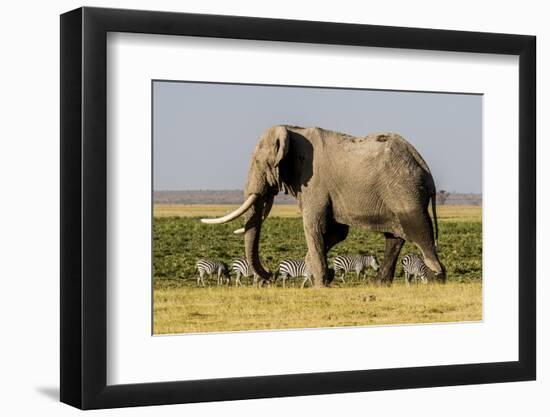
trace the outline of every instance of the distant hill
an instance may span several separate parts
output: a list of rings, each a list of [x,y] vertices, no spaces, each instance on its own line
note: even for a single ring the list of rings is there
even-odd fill
[[[443,203],[439,197],[438,200],[438,204],[445,205],[469,205],[482,206],[482,195],[473,193],[450,193]]]
[[[154,204],[241,204],[243,201],[243,190],[168,190],[166,191],[154,191]],[[451,205],[481,205],[482,201],[481,194],[467,193],[447,193],[444,198],[444,202],[438,195],[438,204]],[[275,204],[295,204],[296,200],[288,195],[280,194],[275,197]]]

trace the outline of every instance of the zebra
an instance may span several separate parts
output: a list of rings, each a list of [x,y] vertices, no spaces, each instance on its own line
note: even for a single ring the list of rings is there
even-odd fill
[[[414,253],[409,253],[403,257],[402,262],[406,285],[409,287],[411,282],[414,278],[418,276],[422,283],[426,284],[428,282],[428,278],[429,270],[422,258],[418,255]]]
[[[304,277],[301,287],[302,289],[305,285],[305,283],[309,281],[310,285],[312,285],[311,274],[307,269],[306,264],[304,260],[288,259],[281,262],[275,276],[275,282],[279,273],[282,278],[282,284],[284,288],[287,278]]]
[[[341,255],[335,257],[333,263],[334,267],[335,275],[340,271],[342,271],[340,278],[343,284],[345,282],[344,277],[347,272],[355,271],[358,279],[359,279],[361,272],[365,271],[364,272],[365,278],[366,276],[367,269],[370,265],[376,272],[379,268],[379,263],[374,255],[367,254],[365,255]]]
[[[198,287],[202,282],[202,286],[205,286],[204,279],[205,274],[212,276],[212,275],[217,274],[217,284],[222,285],[224,280],[229,286],[230,280],[229,270],[227,266],[223,261],[211,259],[202,259],[196,262],[196,267],[199,274],[197,278],[197,283]]]
[[[236,273],[235,285],[242,286],[240,278],[241,276],[246,277],[253,276],[253,284],[259,283],[259,276],[255,273],[246,259],[246,258],[242,257],[234,261],[231,265],[231,270]]]

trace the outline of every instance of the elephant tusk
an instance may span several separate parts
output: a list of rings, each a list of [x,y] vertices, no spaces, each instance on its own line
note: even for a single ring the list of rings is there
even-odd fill
[[[265,208],[264,206],[264,211],[262,221],[266,221],[265,220],[268,216],[271,210],[273,203],[273,197],[271,197],[266,204]],[[236,230],[233,233],[237,235],[245,233],[245,229],[244,227]]]
[[[222,217],[218,218],[206,219],[207,218],[201,219],[201,222],[209,224],[219,224],[226,223],[237,218],[246,212],[254,203],[259,196],[256,194],[251,194],[247,199],[239,208],[232,212]]]

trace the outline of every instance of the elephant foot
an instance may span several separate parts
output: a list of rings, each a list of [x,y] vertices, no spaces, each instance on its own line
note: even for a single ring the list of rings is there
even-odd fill
[[[375,279],[374,281],[377,286],[386,286],[388,287],[392,285],[393,280],[393,276],[387,273],[383,274],[384,273],[379,273]]]
[[[314,278],[312,286],[314,288],[322,288],[326,286],[327,286],[325,282],[326,281],[322,281],[316,280]]]
[[[429,270],[427,277],[427,279],[428,283],[433,284],[445,284],[446,282],[446,273],[445,271],[438,273],[435,272],[431,270]]]
[[[324,278],[322,281],[322,285],[318,286],[320,287],[324,287],[322,286],[329,287],[333,281],[335,277],[335,273],[334,270],[329,268],[326,273]]]
[[[435,282],[439,283],[440,284],[445,284],[446,282],[446,274],[445,272],[441,272],[443,273],[435,274]]]

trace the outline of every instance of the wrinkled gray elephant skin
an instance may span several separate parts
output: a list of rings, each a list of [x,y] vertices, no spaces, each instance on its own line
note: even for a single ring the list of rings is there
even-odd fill
[[[289,193],[297,199],[303,219],[304,232],[308,249],[306,260],[317,287],[330,284],[334,272],[327,266],[327,253],[332,247],[346,238],[350,226],[359,227],[384,234],[386,240],[385,257],[376,277],[380,283],[390,284],[393,280],[398,255],[405,240],[414,243],[422,253],[426,264],[432,272],[430,280],[445,281],[445,270],[438,258],[436,249],[437,233],[437,219],[435,207],[435,185],[428,166],[413,146],[396,133],[380,133],[357,137],[318,128],[308,128],[280,125],[267,129],[258,142],[251,159],[244,195],[246,201],[238,210],[220,219],[202,219],[208,223],[220,223],[232,220],[242,215],[245,221],[244,233],[246,257],[257,274],[265,281],[270,281],[272,273],[263,267],[259,254],[259,245],[262,222],[268,216],[275,195],[280,192]],[[431,199],[436,237],[428,210]]]

